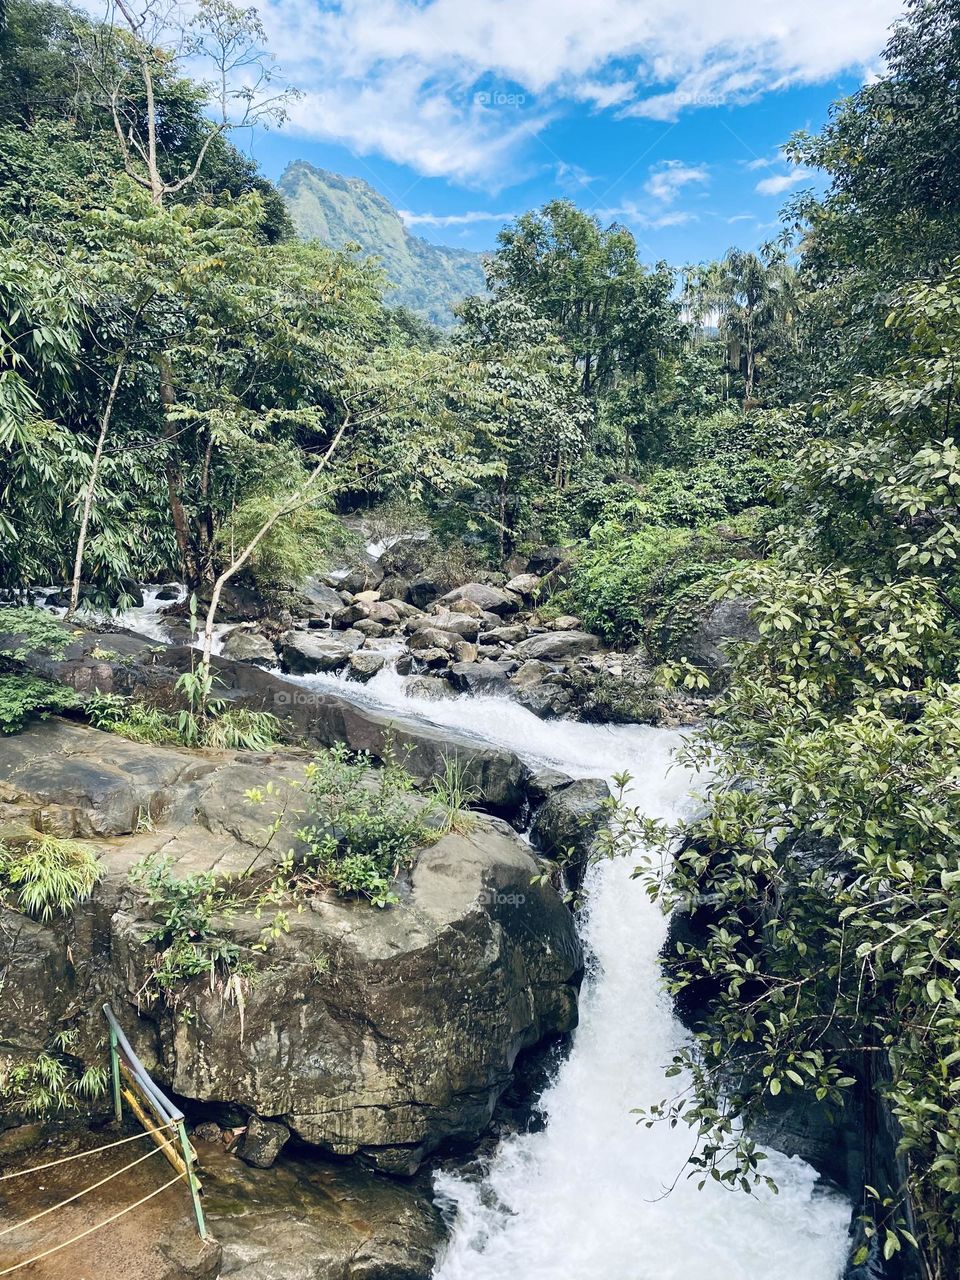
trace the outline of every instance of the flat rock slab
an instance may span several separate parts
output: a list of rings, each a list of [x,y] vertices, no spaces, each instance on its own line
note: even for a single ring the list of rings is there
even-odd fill
[[[440,1215],[433,1205],[428,1186],[385,1178],[341,1163],[284,1157],[269,1170],[251,1168],[216,1145],[195,1140],[205,1187],[204,1202],[209,1224],[224,1249],[222,1276],[238,1280],[429,1280],[445,1233]]]

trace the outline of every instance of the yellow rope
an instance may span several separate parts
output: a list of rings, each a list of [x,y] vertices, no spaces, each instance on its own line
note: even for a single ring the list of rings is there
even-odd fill
[[[14,1172],[0,1176],[0,1182],[24,1176],[60,1165],[74,1160],[94,1155],[100,1152],[124,1145],[130,1142],[137,1141],[150,1135],[145,1131],[111,1143],[83,1151],[27,1169]],[[156,1128],[160,1131],[175,1127],[175,1121]]]
[[[0,1271],[0,1277],[9,1275],[16,1271],[33,1264],[81,1240],[113,1222],[161,1193],[181,1180],[181,1175],[178,1174],[164,1185],[149,1193],[137,1201],[71,1238],[19,1263]]]
[[[121,1174],[159,1153],[163,1148],[155,1147],[144,1155],[106,1176],[99,1181],[85,1188],[64,1200],[35,1214],[28,1218],[13,1225],[0,1230],[0,1237],[27,1226],[50,1213],[81,1198],[90,1192],[104,1185]]]

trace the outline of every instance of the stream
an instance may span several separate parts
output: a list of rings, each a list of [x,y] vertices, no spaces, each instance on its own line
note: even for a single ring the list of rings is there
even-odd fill
[[[693,1140],[687,1127],[639,1126],[631,1109],[660,1101],[682,1088],[682,1080],[664,1078],[664,1069],[686,1034],[659,988],[658,954],[666,935],[666,920],[631,874],[630,860],[596,865],[588,872],[581,930],[591,962],[582,992],[579,1029],[539,1104],[547,1122],[540,1131],[503,1139],[480,1180],[441,1172],[434,1187],[453,1224],[448,1244],[434,1272],[434,1280],[789,1280],[838,1280],[845,1266],[851,1205],[802,1160],[770,1151],[764,1170],[777,1181],[779,1195],[763,1189],[752,1197],[710,1181],[702,1192],[684,1168]],[[509,698],[460,695],[436,700],[407,696],[407,680],[389,665],[365,685],[331,674],[284,678],[299,685],[505,747],[532,763],[553,766],[572,776],[606,778],[626,768],[633,776],[629,799],[651,817],[678,818],[695,806],[694,781],[670,762],[680,734],[646,726],[599,726],[561,720],[543,721]],[[114,621],[160,640],[166,637],[154,589],[146,590],[144,608],[126,612]]]

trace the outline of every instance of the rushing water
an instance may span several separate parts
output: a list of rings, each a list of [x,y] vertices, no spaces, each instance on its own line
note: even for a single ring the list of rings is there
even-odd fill
[[[710,1181],[701,1193],[683,1169],[692,1143],[688,1129],[638,1125],[630,1110],[672,1095],[682,1082],[664,1078],[664,1069],[685,1034],[659,990],[658,954],[667,929],[662,915],[630,874],[630,862],[604,863],[588,872],[583,937],[592,962],[582,993],[580,1023],[569,1052],[540,1101],[547,1120],[543,1130],[504,1139],[480,1182],[448,1174],[437,1177],[437,1195],[456,1212],[451,1238],[435,1272],[435,1280],[837,1280],[844,1266],[850,1208],[844,1198],[826,1188],[808,1164],[771,1152],[765,1168],[778,1182],[780,1194],[731,1192]],[[299,677],[296,684],[457,731],[576,776],[609,777],[626,768],[633,776],[631,800],[650,816],[677,818],[692,806],[691,779],[670,764],[677,734],[642,726],[601,727],[562,721],[542,721],[512,700],[493,697],[420,698],[407,696],[407,682],[390,666],[364,686],[333,675]],[[165,636],[153,591],[147,591],[143,610],[130,610],[115,621],[159,639]]]
[[[658,953],[665,937],[665,920],[630,874],[630,863],[597,865],[588,875],[588,909],[582,932],[593,961],[581,998],[581,1021],[569,1053],[540,1102],[548,1120],[543,1131],[505,1139],[481,1182],[444,1174],[437,1179],[437,1193],[457,1211],[450,1243],[434,1274],[442,1280],[838,1280],[845,1261],[850,1204],[823,1185],[809,1164],[770,1151],[766,1167],[781,1189],[751,1197],[710,1183],[701,1193],[683,1169],[692,1143],[688,1129],[638,1126],[630,1109],[671,1096],[680,1083],[663,1073],[684,1033],[658,987]],[[677,734],[641,726],[607,727],[541,720],[514,702],[495,697],[428,700],[406,697],[404,679],[386,669],[362,687],[333,676],[304,677],[303,684],[460,731],[579,776],[609,777],[626,767],[633,775],[631,800],[651,816],[677,818],[691,807],[691,779],[670,764]]]

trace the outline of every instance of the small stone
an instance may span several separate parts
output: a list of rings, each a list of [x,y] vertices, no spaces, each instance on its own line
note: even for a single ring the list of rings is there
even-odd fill
[[[370,589],[356,593],[355,602],[371,605],[379,601],[382,593],[378,590]]]
[[[290,1130],[281,1123],[263,1119],[253,1114],[248,1122],[247,1129],[239,1148],[239,1155],[247,1163],[259,1168],[270,1168],[290,1136]]]
[[[408,639],[408,648],[415,652],[431,649],[441,649],[448,653],[452,652],[455,644],[459,638],[455,633],[444,631],[434,627],[425,627],[413,632]]]
[[[580,619],[573,615],[561,615],[553,620],[552,627],[554,631],[567,631],[576,630],[580,628],[582,624]]]
[[[453,655],[457,663],[473,663],[477,661],[478,657],[478,649],[477,645],[466,640],[462,640],[454,645],[453,651]]]

